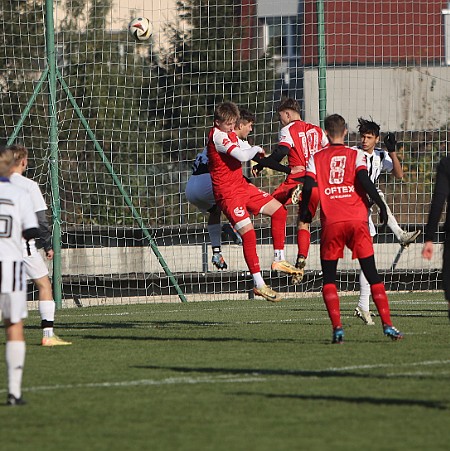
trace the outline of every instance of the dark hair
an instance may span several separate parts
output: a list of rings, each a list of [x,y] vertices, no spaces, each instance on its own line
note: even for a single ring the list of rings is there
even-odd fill
[[[289,98],[285,98],[287,99],[282,100],[277,110],[277,112],[279,112],[287,110],[292,110],[298,113],[299,114],[301,113],[299,104],[295,99]]]
[[[328,135],[333,138],[334,137],[342,135],[345,131],[347,127],[345,119],[341,115],[337,114],[333,114],[326,117],[324,121],[324,127]]]
[[[371,134],[377,137],[380,135],[380,126],[372,120],[368,120],[361,117],[359,118],[358,119],[358,130],[360,135],[365,134]]]
[[[239,109],[240,117],[238,120],[236,125],[237,125],[242,122],[253,123],[255,122],[255,117],[251,112],[246,109],[241,108]]]
[[[240,116],[239,113],[239,109],[235,103],[231,102],[224,102],[216,106],[214,114],[214,121],[222,121],[220,122],[231,120],[238,120]]]

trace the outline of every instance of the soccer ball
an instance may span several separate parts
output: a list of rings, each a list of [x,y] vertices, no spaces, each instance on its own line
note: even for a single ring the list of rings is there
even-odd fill
[[[131,20],[128,27],[130,33],[136,41],[143,41],[147,40],[151,37],[152,33],[152,27],[150,21],[146,18],[140,17]]]

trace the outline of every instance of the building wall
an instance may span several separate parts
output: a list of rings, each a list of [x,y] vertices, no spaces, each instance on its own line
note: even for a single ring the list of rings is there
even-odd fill
[[[450,93],[449,89],[450,71],[450,66],[432,67],[422,67],[418,66],[413,68],[401,67],[396,68],[384,67],[375,67],[327,68],[326,76],[327,90],[327,113],[338,113],[344,116],[348,122],[350,131],[356,131],[358,117],[371,117],[381,125],[382,130],[400,131],[405,130],[437,130],[450,122]],[[305,119],[313,123],[319,123],[318,74],[316,69],[306,69],[304,75]]]
[[[357,0],[324,1],[327,64],[336,65],[361,63],[368,64],[385,64],[433,62],[444,62],[444,47],[442,10],[447,7],[447,1],[431,0]],[[305,65],[317,65],[317,17],[316,10],[317,0],[304,0],[305,16],[303,52]]]

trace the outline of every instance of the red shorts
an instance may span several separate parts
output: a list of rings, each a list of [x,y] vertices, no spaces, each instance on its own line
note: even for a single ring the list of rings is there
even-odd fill
[[[220,199],[217,203],[220,208],[233,226],[244,219],[249,218],[249,213],[255,215],[259,214],[264,206],[274,198],[268,193],[259,189],[254,184],[245,185],[245,189],[240,189],[233,193],[233,197],[227,197]]]
[[[291,196],[293,191],[299,184],[299,182],[294,180],[295,176],[288,176],[285,181],[280,184],[278,188],[276,188],[272,195],[274,198],[284,205],[289,205],[291,202]],[[317,187],[315,185],[312,190],[310,201],[308,208],[311,214],[312,218],[314,218],[319,202],[319,192]]]
[[[374,254],[372,239],[369,231],[368,222],[361,221],[356,222],[342,221],[344,222],[334,223],[330,225],[326,225],[321,229],[320,246],[320,254],[322,260],[336,260],[343,257],[344,253],[344,247],[347,246],[352,252],[352,259],[356,258],[360,259],[369,257]]]

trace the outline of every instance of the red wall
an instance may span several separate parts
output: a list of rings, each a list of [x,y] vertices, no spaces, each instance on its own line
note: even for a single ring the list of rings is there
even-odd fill
[[[444,59],[442,14],[441,10],[447,8],[447,1],[427,0],[364,0],[330,1],[324,0],[326,47],[327,63],[340,65],[360,63],[372,64],[440,62]],[[304,65],[317,64],[317,27],[316,0],[305,0],[305,21],[303,47]]]

